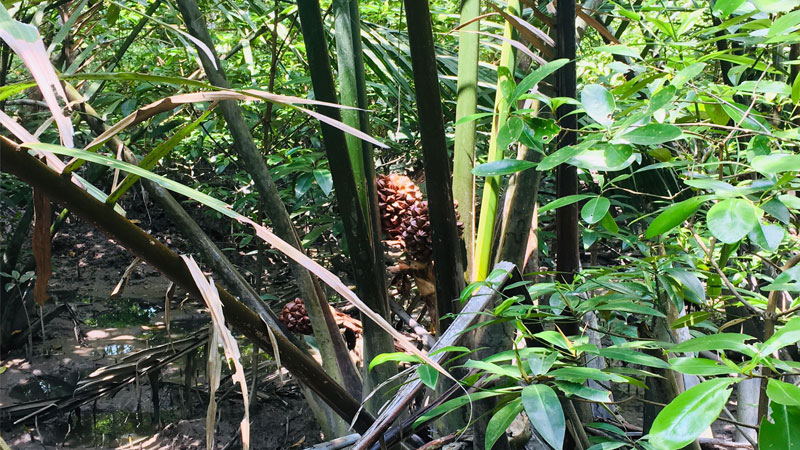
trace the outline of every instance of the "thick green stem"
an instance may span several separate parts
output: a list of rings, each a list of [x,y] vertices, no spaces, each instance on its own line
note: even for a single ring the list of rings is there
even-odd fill
[[[485,181],[475,247],[475,262],[473,266],[472,281],[483,280],[487,277],[490,266],[494,232],[500,189],[500,177],[486,177]],[[493,121],[487,162],[497,161],[503,158],[506,149],[498,148],[498,132],[506,123],[510,106],[504,97],[501,85],[507,77],[513,77],[515,69],[515,59],[514,50],[510,42],[504,41],[502,46],[495,101]],[[519,16],[520,5],[518,0],[511,0],[508,4],[507,13]],[[513,38],[514,28],[507,22],[504,29],[504,37],[509,40]],[[508,70],[500,74],[501,67]]]
[[[452,187],[454,198],[458,204],[457,208],[464,227],[464,236],[467,252],[467,271],[471,274],[474,261],[474,241],[475,178],[471,172],[474,165],[476,120],[455,125],[453,175]],[[456,121],[477,112],[477,94],[479,51],[479,34],[472,32],[480,29],[478,20],[463,28],[463,32],[459,34],[457,99],[456,112]],[[461,6],[461,23],[463,24],[472,20],[480,14],[480,0],[464,0]]]

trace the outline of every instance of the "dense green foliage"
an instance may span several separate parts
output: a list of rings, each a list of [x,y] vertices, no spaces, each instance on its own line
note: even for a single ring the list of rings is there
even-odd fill
[[[432,15],[448,154],[452,155],[457,126],[476,121],[475,168],[460,179],[475,177],[471,209],[479,216],[470,257],[462,305],[479,292],[494,292],[498,299],[478,328],[512,328],[512,338],[484,354],[465,347],[450,347],[452,374],[471,373],[460,382],[476,391],[470,397],[459,394],[416,418],[419,425],[483,399],[494,401],[486,412],[482,448],[504,445],[505,431],[523,411],[541,440],[551,447],[677,449],[692,444],[719,419],[736,422],[728,410],[747,379],[760,380],[760,404],[739,431],[758,430],[750,444],[762,449],[793,449],[800,432],[800,263],[800,176],[800,76],[800,3],[790,0],[719,0],[715,2],[594,2],[579,9],[577,72],[577,98],[557,97],[552,76],[571,67],[566,60],[554,59],[544,31],[553,32],[547,2],[483,6],[476,110],[455,120],[458,97],[458,13],[456,1],[432,2]],[[53,51],[49,58],[63,82],[73,84],[109,126],[152,103],[182,93],[214,91],[203,79],[198,55],[172,2],[164,2],[122,55],[115,52],[142,18],[143,5],[83,0],[52,7],[43,2],[5,2],[14,19],[33,24]],[[216,235],[240,256],[235,262],[261,287],[263,249],[248,225],[224,223],[225,207],[261,223],[269,223],[251,175],[234,150],[229,127],[215,109],[216,99],[199,97],[196,101],[165,109],[117,135],[140,156],[163,152],[157,166],[144,167],[171,180],[164,185],[202,203]],[[312,256],[335,271],[353,277],[348,252],[358,233],[347,242],[333,185],[354,175],[335,170],[317,120],[287,102],[239,101],[239,105],[301,240]],[[359,7],[370,126],[366,130],[387,148],[374,148],[376,172],[403,171],[420,181],[450,179],[450,174],[423,172],[412,60],[404,13],[399,3],[363,1]],[[250,89],[315,100],[307,54],[294,3],[211,0],[200,2],[228,78],[238,96]],[[25,65],[4,45],[0,107],[44,143],[59,144],[58,133]],[[511,221],[520,201],[539,203],[524,281],[501,287],[493,271],[504,221]],[[570,284],[555,274],[555,215],[560,208],[578,208],[582,266]],[[386,362],[419,363],[416,374],[435,393],[444,379],[427,360],[399,352],[364,362],[370,368]],[[29,203],[28,187],[3,174],[1,204],[7,210],[20,211]],[[620,411],[621,386],[647,389],[633,399],[652,406],[635,419]],[[537,192],[499,205],[525,171],[539,171]],[[578,168],[579,195],[556,196],[557,171],[566,166]],[[555,115],[561,105],[574,105],[579,130],[562,130]],[[85,149],[96,137],[74,114],[76,149]],[[8,290],[31,279],[13,267],[5,268]],[[324,27],[333,30],[335,19],[327,1],[322,7]],[[558,148],[565,131],[577,131],[577,144]],[[278,298],[268,287],[258,293],[277,310]],[[43,145],[35,148],[69,155],[82,153]],[[110,175],[94,183],[109,194]],[[353,165],[357,191],[365,175]],[[331,61],[337,54],[333,31],[329,40]],[[368,206],[362,208],[360,220],[371,220]],[[529,295],[508,294],[523,285]],[[109,158],[82,156],[110,165]],[[561,331],[577,323],[578,334]],[[0,27],[11,27],[10,19],[0,18]],[[638,435],[627,422],[643,425]],[[88,167],[78,171],[89,180]]]

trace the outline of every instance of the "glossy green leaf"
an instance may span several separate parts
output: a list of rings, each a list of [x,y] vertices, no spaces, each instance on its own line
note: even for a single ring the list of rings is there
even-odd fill
[[[580,154],[585,150],[577,147],[567,146],[556,151],[549,155],[545,156],[539,164],[536,170],[543,171],[552,169],[568,161],[574,157]]]
[[[486,427],[485,444],[485,449],[491,449],[499,438],[504,434],[513,421],[523,410],[522,402],[519,398],[510,402],[494,414],[489,420]]]
[[[537,163],[525,160],[511,159],[504,159],[481,164],[475,167],[472,171],[474,175],[482,177],[498,176],[512,174],[536,167]]]
[[[549,375],[554,377],[558,380],[563,380],[578,383],[582,383],[587,380],[606,381],[624,382],[624,379],[618,375],[611,373],[605,372],[599,369],[587,367],[566,367],[550,371]]]
[[[469,359],[464,365],[464,367],[479,369],[488,373],[515,378],[520,378],[521,376],[519,369],[512,366],[501,366],[491,363],[483,361],[473,360]]]
[[[679,283],[682,288],[685,295],[691,300],[697,303],[702,303],[706,301],[705,288],[697,276],[693,273],[682,269],[668,268],[663,271]]]
[[[788,209],[800,210],[800,197],[795,196],[790,194],[782,194],[778,196],[778,200],[785,205]]]
[[[558,353],[552,351],[547,353],[547,355],[542,355],[536,354],[528,358],[529,367],[532,375],[537,376],[547,373],[558,358]]]
[[[295,194],[296,198],[300,198],[309,190],[313,183],[314,178],[312,174],[306,173],[299,176],[295,184]]]
[[[771,420],[767,419],[762,420],[759,429],[758,438],[759,450],[792,450],[800,448],[800,413],[800,407],[773,403],[770,405],[771,411]]]
[[[748,235],[749,239],[763,249],[770,251],[774,251],[777,250],[785,234],[783,227],[773,224],[767,224],[760,222]]]
[[[632,148],[628,145],[606,145],[597,149],[585,150],[577,154],[567,161],[568,164],[581,168],[600,171],[617,171],[622,170],[630,166],[636,159]]]
[[[787,12],[792,10],[799,6],[800,6],[800,0],[750,0],[759,11],[767,13],[774,13]]]
[[[776,277],[772,283],[762,288],[764,291],[782,291],[800,292],[800,266],[795,266],[786,270]]]
[[[611,233],[615,234],[619,232],[619,227],[614,219],[611,215],[609,210],[604,216],[601,220],[600,223],[605,229]]]
[[[611,348],[600,349],[599,354],[604,357],[616,360],[649,367],[662,368],[669,368],[669,364],[659,358],[636,351],[632,349],[622,348]]]
[[[576,194],[557,199],[540,208],[538,213],[542,213],[572,204],[585,199],[594,197],[593,195],[583,194]]]
[[[325,169],[314,169],[313,172],[314,177],[317,183],[325,195],[329,195],[333,188],[333,182],[331,174],[329,170]]]
[[[668,124],[653,123],[633,129],[620,137],[627,140],[631,143],[639,145],[657,145],[678,139],[682,136],[682,131],[678,127]]]
[[[694,197],[669,206],[654,219],[648,227],[645,234],[646,238],[652,238],[663,234],[671,230],[681,224],[693,214],[697,210],[700,205],[712,197],[704,194],[704,196]]]
[[[551,387],[543,384],[534,384],[526,386],[522,389],[521,398],[524,409],[533,427],[546,442],[552,447],[557,450],[562,450],[565,434],[565,419],[560,402],[556,394]],[[487,449],[492,447],[486,446]]]
[[[465,405],[487,398],[495,397],[507,394],[505,391],[493,390],[488,390],[465,395],[448,401],[436,407],[425,413],[416,420],[414,424],[415,427],[432,419],[455,410]]]
[[[592,388],[588,387],[583,384],[559,380],[554,382],[555,386],[557,387],[568,396],[577,396],[590,401],[597,402],[607,402],[611,401],[610,395],[609,391]]]
[[[751,203],[745,200],[736,198],[731,198],[719,202],[710,208],[707,214],[707,225],[713,236],[722,242],[731,244],[739,241],[747,235],[758,223],[759,216],[758,211]]]
[[[702,72],[706,65],[706,64],[701,62],[697,62],[692,64],[681,70],[676,74],[671,83],[673,85],[679,88],[687,82],[692,80],[696,77]]]
[[[618,45],[605,45],[593,48],[596,52],[606,52],[611,54],[630,57],[636,59],[640,59],[642,58],[639,50],[623,45],[616,44]]]
[[[417,367],[417,371],[419,378],[426,386],[432,390],[435,390],[438,379],[439,373],[436,369],[426,364],[422,364]]]
[[[679,395],[659,412],[652,425],[649,436],[649,441],[655,448],[667,450],[677,450],[687,445],[693,441],[716,420],[726,403],[731,393],[730,385],[739,380],[731,378],[721,378],[706,381],[695,386]]]
[[[596,84],[585,86],[581,93],[581,103],[589,116],[597,122],[606,127],[610,127],[613,123],[613,114],[615,110],[615,101],[613,95],[603,86]]]
[[[771,354],[786,346],[793,345],[800,342],[800,317],[795,317],[788,321],[786,324],[776,331],[774,335],[764,343],[759,352],[763,357]]]
[[[678,329],[691,326],[694,326],[708,319],[712,315],[706,311],[696,311],[691,313],[677,319],[670,324],[670,329]]]
[[[589,224],[594,224],[600,221],[608,212],[610,206],[610,202],[607,198],[601,197],[595,197],[587,202],[581,209],[581,216],[583,220]]]
[[[714,4],[712,9],[712,13],[716,16],[724,19],[743,4],[744,4],[746,0],[717,0]]]
[[[652,114],[654,112],[670,104],[670,103],[675,95],[677,88],[673,85],[670,85],[663,87],[651,96],[648,106],[648,112]]]
[[[677,371],[684,374],[705,376],[720,375],[727,375],[737,372],[726,366],[721,365],[715,361],[709,359],[696,357],[682,357],[680,358],[672,358],[669,362],[673,370]]]
[[[792,154],[773,153],[775,154],[757,156],[753,159],[751,164],[756,171],[765,174],[774,174],[792,171],[800,171],[800,155]]]
[[[517,86],[511,97],[510,102],[516,101],[519,97],[532,89],[540,82],[560,68],[569,63],[569,59],[560,59],[551,61],[539,67],[526,76]]]
[[[372,370],[377,365],[392,361],[399,362],[399,361],[417,363],[415,362],[420,362],[420,358],[416,356],[401,352],[395,352],[393,353],[388,353],[380,354],[373,358],[369,365],[369,370]]]
[[[707,351],[714,351],[731,350],[743,353],[748,352],[748,346],[743,342],[755,339],[751,336],[745,334],[731,333],[719,333],[705,336],[696,337],[684,342],[671,347],[670,351],[675,353]]]
[[[767,391],[767,395],[769,399],[776,403],[792,406],[800,406],[800,387],[795,385],[771,378],[768,380]]]

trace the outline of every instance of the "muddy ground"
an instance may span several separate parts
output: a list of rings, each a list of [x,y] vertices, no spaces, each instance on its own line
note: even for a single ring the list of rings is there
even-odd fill
[[[176,292],[170,305],[170,334],[168,338],[165,321],[165,295],[169,282],[145,262],[137,266],[121,296],[111,299],[110,293],[134,258],[124,249],[91,227],[71,218],[53,240],[53,272],[49,292],[53,298],[44,306],[43,313],[58,307],[63,308],[55,319],[46,324],[44,340],[39,330],[34,336],[32,348],[16,350],[5,356],[0,367],[0,412],[6,412],[16,406],[71,396],[81,380],[85,380],[95,370],[115,364],[137,352],[204,331],[209,321],[205,308],[185,298],[182,292]],[[161,426],[155,423],[150,379],[134,379],[117,392],[88,402],[73,410],[27,418],[2,414],[0,432],[8,444],[15,449],[87,448],[198,449],[205,448],[205,417],[208,398],[203,352],[195,355],[192,364],[199,368],[189,390],[185,389],[187,357],[180,358],[161,369],[158,392]],[[251,406],[251,441],[254,449],[301,448],[321,441],[320,430],[298,388],[286,374],[282,382],[273,363],[262,352],[259,356],[258,398]],[[225,370],[220,392],[230,391],[219,401],[215,448],[240,448],[237,435],[243,409],[240,394],[232,389]],[[174,249],[184,247],[181,241],[168,235],[162,219],[144,212],[137,217],[143,227],[157,235]],[[252,346],[240,340],[246,371],[252,367]],[[67,305],[75,314],[75,321],[62,305]],[[34,321],[39,311],[29,311]]]

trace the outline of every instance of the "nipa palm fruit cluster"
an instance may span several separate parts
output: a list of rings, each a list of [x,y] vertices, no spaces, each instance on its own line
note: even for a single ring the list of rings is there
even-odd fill
[[[376,179],[378,197],[383,229],[389,239],[398,243],[404,248],[407,255],[411,260],[426,262],[431,260],[432,250],[432,240],[428,202],[422,199],[422,193],[415,183],[407,176],[394,173],[387,175],[379,175]],[[460,221],[457,225],[462,228]]]
[[[306,308],[302,299],[297,298],[285,304],[279,315],[279,320],[284,323],[291,332],[309,335],[313,332],[310,319],[307,314]]]

